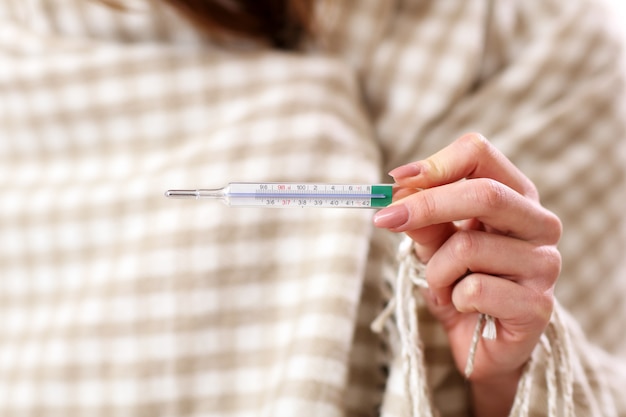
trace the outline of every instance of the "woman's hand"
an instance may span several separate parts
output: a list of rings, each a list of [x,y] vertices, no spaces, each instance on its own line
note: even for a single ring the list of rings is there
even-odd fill
[[[507,159],[480,134],[467,134],[428,159],[397,168],[391,172],[398,186],[392,205],[378,212],[374,219],[375,225],[396,232],[405,232],[415,241],[417,256],[427,264],[426,276],[429,286],[426,296],[428,307],[446,330],[458,370],[463,371],[478,313],[488,314],[496,319],[497,337],[494,341],[483,340],[478,346],[471,378],[474,408],[477,415],[507,415],[514,398],[519,377],[549,321],[553,307],[553,288],[560,272],[561,258],[556,246],[561,234],[561,223],[555,215],[541,206],[535,186]]]

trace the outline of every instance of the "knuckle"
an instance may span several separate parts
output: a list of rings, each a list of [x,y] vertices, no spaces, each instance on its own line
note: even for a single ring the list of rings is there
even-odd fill
[[[470,275],[463,279],[464,291],[465,295],[470,302],[475,301],[480,299],[482,295],[484,290],[483,285],[483,280],[478,277],[479,276],[474,275]]]
[[[561,268],[563,264],[563,261],[561,257],[561,253],[556,247],[552,246],[548,246],[547,250],[549,253],[546,260],[546,267],[548,276],[555,281],[561,273]]]
[[[478,202],[483,201],[487,208],[493,210],[498,210],[508,205],[510,199],[507,187],[495,180],[486,178],[478,179],[477,188],[475,192],[475,197]]]
[[[542,269],[542,275],[546,277],[550,280],[550,287],[552,286],[560,274],[562,266],[562,260],[561,255],[559,251],[556,247],[552,246],[544,246],[539,249],[539,263]]]
[[[480,297],[483,292],[483,281],[474,276],[467,277],[466,290],[468,296],[472,299],[476,299],[480,298]]]
[[[424,175],[430,178],[446,178],[448,175],[448,169],[445,164],[441,163],[442,162],[434,157],[430,157],[423,161],[422,167]]]
[[[497,153],[496,148],[481,134],[476,132],[472,132],[465,135],[461,138],[461,142],[466,151],[476,160],[481,160],[485,158],[485,157],[490,158]]]
[[[555,305],[554,295],[547,293],[545,294],[538,294],[533,299],[526,303],[523,312],[519,312],[516,319],[517,323],[528,330],[525,332],[521,332],[511,335],[513,343],[522,343],[527,341],[529,330],[536,334],[541,334],[549,324]]]
[[[472,132],[464,135],[460,140],[469,147],[472,148],[475,154],[482,154],[485,152],[490,152],[492,147],[491,143],[481,134],[476,132]]]
[[[539,201],[539,192],[535,184],[531,181],[527,179],[523,182],[521,192],[524,196],[533,200],[534,201]]]
[[[549,322],[553,312],[555,303],[555,299],[552,291],[547,291],[538,296],[536,302],[534,303],[535,307],[535,313],[540,321],[545,324]]]
[[[562,223],[558,216],[550,212],[549,211],[545,221],[544,227],[545,237],[546,241],[550,243],[555,244],[559,241],[562,235],[563,227]]]
[[[476,252],[476,247],[478,243],[475,238],[473,234],[467,231],[460,231],[455,233],[451,239],[451,253],[454,258],[458,260],[466,260],[470,258],[472,254]]]
[[[414,210],[418,211],[418,218],[422,218],[428,221],[436,216],[438,210],[438,206],[435,198],[432,193],[426,191],[419,193],[421,199],[420,204],[414,205]]]
[[[477,305],[482,304],[481,299],[483,296],[485,289],[483,280],[477,275],[468,275],[461,280],[454,288],[452,294],[452,301],[455,307],[459,312],[464,313],[478,311]]]

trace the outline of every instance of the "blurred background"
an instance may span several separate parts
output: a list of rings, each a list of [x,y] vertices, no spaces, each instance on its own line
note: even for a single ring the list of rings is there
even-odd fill
[[[623,0],[605,0],[609,5],[615,11],[618,22],[620,22],[619,28],[626,39],[626,2]]]

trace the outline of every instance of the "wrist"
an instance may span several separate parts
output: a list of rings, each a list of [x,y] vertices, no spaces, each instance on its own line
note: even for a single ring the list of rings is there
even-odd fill
[[[508,416],[516,396],[519,380],[522,374],[522,369],[519,370],[513,373],[492,378],[488,380],[472,381],[470,385],[471,401],[473,413],[474,417]]]

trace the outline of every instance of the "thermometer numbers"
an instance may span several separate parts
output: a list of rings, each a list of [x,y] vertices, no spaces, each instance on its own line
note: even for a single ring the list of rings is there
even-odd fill
[[[371,185],[363,185],[315,184],[279,183],[271,183],[269,184],[257,184],[255,192],[258,202],[262,202],[262,205],[274,207],[343,207],[347,208],[356,207],[371,207],[371,199],[369,195],[372,191]]]

